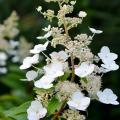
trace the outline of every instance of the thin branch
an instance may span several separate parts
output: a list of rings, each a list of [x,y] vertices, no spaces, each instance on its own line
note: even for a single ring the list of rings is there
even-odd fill
[[[52,119],[53,120],[57,120],[59,116],[60,116],[64,109],[66,105],[66,101],[67,103],[66,99],[65,99],[60,109],[57,113],[55,113]]]

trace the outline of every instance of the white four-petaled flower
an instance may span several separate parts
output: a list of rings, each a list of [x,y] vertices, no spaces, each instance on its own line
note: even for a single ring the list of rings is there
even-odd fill
[[[26,69],[30,68],[33,64],[35,64],[39,63],[39,54],[36,54],[32,57],[27,57],[23,60],[23,64],[20,66],[20,69]]]
[[[66,61],[67,60],[69,56],[68,55],[65,51],[61,51],[59,52],[52,52],[50,55],[53,61],[54,60],[59,60]]]
[[[73,109],[84,111],[86,110],[90,103],[90,98],[89,97],[85,97],[81,92],[82,91],[77,90],[79,91],[74,92],[72,96],[71,95],[71,99],[66,103],[69,105],[69,108],[75,110]]]
[[[58,61],[53,61],[53,62],[45,66],[44,67],[45,75],[40,79],[34,83],[36,87],[41,88],[48,89],[52,87],[54,85],[52,83],[56,78],[61,76],[64,75],[64,64],[62,62]]]
[[[6,61],[8,57],[7,56],[4,52],[0,52],[0,65],[2,66],[6,65]]]
[[[48,89],[52,87],[53,87],[53,86],[52,82],[56,79],[50,75],[44,75],[44,76],[34,83],[35,87],[39,88]]]
[[[28,81],[31,81],[35,79],[36,77],[37,79],[38,73],[36,71],[32,70],[30,72],[29,70],[26,74],[26,77]]]
[[[103,92],[101,91],[97,92],[97,95],[99,99],[99,101],[105,104],[108,104],[119,105],[119,102],[117,101],[117,97],[113,92],[111,89],[106,88]]]
[[[104,64],[100,65],[105,69],[106,69],[106,72],[113,71],[119,69],[119,66],[115,63],[114,59],[115,61],[118,57],[118,55],[114,53],[111,53],[109,48],[107,46],[103,46],[101,49],[100,53],[98,53],[98,55]]]
[[[103,63],[107,63],[107,62],[116,60],[118,57],[118,55],[114,53],[111,53],[109,48],[107,46],[103,46],[100,51],[100,53],[98,53],[98,55],[103,62]]]
[[[7,68],[3,67],[1,67],[0,70],[0,74],[4,74],[7,73]]]
[[[99,34],[103,33],[103,31],[94,29],[95,28],[89,28],[90,31],[94,34]]]
[[[40,101],[36,100],[31,102],[31,106],[27,109],[27,116],[28,120],[41,120],[39,119],[44,118],[47,112],[47,109],[43,107]]]
[[[49,43],[48,41],[43,45],[44,44],[39,44],[34,46],[34,49],[30,50],[30,53],[37,54],[43,51],[45,51]]]
[[[85,77],[89,75],[94,71],[95,65],[94,64],[90,64],[87,62],[83,62],[80,66],[75,68],[75,74],[80,77]]]

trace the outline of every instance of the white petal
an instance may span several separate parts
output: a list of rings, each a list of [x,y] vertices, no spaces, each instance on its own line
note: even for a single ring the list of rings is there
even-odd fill
[[[44,75],[42,78],[34,83],[35,87],[40,88],[48,89],[52,87],[53,86],[52,82],[55,80],[52,76]]]
[[[98,92],[97,95],[99,99],[99,101],[103,103],[108,104],[118,105],[119,103],[116,101],[117,97],[113,92],[111,89],[106,88],[103,92],[101,91]]]
[[[40,101],[36,100],[34,101],[32,101],[30,106],[27,110],[28,117],[27,115],[28,120],[39,120],[41,118],[45,117],[46,113],[47,113],[47,109],[43,107]]]
[[[30,53],[37,54],[47,49],[45,48],[47,47],[49,42],[47,41],[44,45],[42,44],[35,45],[34,49],[30,50]]]
[[[90,31],[95,34],[99,34],[103,33],[103,31],[94,29],[95,28],[89,28]]]
[[[54,77],[54,78],[59,77],[63,75],[64,75],[63,67],[64,67],[62,62],[56,61],[53,62],[48,65],[44,66],[44,69],[46,74]]]
[[[103,46],[100,51],[100,53],[101,53],[105,55],[110,53],[110,51],[109,47],[105,46]]]
[[[32,57],[26,57],[23,61],[23,63],[20,67],[20,69],[26,69],[31,67],[33,63],[34,64],[40,63],[39,62],[39,54],[36,54]]]
[[[75,91],[71,97],[71,101],[70,99],[67,103],[69,106],[69,108],[79,110],[85,111],[89,105],[90,103],[90,98],[84,96],[81,92],[82,91],[76,91],[76,93]]]
[[[3,61],[7,60],[8,57],[7,56],[4,52],[0,52],[0,61]]]
[[[48,25],[48,27],[45,27],[43,30],[46,32],[50,31],[51,27],[51,25]]]
[[[20,66],[21,71],[23,69],[27,69],[31,67],[31,64],[24,64]]]
[[[101,59],[103,62],[104,63],[110,62],[116,60],[118,57],[118,55],[114,53],[110,53],[110,51],[108,47],[107,46],[103,46],[105,47],[102,47],[100,53],[98,53],[98,55]]]
[[[30,60],[31,64],[35,64],[39,63],[39,54],[35,54],[33,57],[32,56]]]
[[[74,92],[71,98],[73,99],[71,100],[77,100],[84,97],[84,96],[79,90],[75,92]]]
[[[35,71],[31,70],[32,71],[28,71],[26,74],[26,78],[30,81],[35,79],[38,75],[39,74]]]
[[[69,57],[65,51],[61,51],[59,52],[52,52],[50,55],[53,60],[59,60],[66,61],[68,58]]]
[[[62,60],[63,59],[65,62],[68,58],[68,54],[64,51],[60,51],[59,54]]]
[[[94,70],[95,67],[94,64],[88,64],[87,62],[83,62],[79,67],[75,69],[75,74],[80,77],[86,77],[86,76],[91,74]]]
[[[90,103],[90,98],[86,97],[82,99],[80,104],[82,105],[80,107],[79,105],[79,110],[85,111],[89,105]]]
[[[110,71],[114,71],[119,69],[119,66],[114,62],[116,61],[111,61],[113,62],[104,63],[106,64],[101,64],[102,67]]]
[[[7,68],[3,67],[1,68],[0,69],[0,73],[3,74],[7,73]]]
[[[110,104],[117,105],[119,105],[119,102],[118,101],[114,101]]]
[[[70,109],[77,109],[77,104],[73,101],[68,101],[67,104],[68,104]]]
[[[40,36],[36,38],[38,39],[45,39],[49,38],[52,34],[52,31],[50,31],[43,36]]]

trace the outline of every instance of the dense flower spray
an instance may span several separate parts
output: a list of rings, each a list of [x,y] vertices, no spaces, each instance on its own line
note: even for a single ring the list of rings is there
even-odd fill
[[[90,104],[91,100],[95,99],[105,104],[109,104],[118,105],[117,96],[113,93],[111,89],[107,88],[102,92],[101,90],[102,78],[103,74],[112,71],[117,70],[119,67],[115,61],[118,57],[116,53],[111,53],[107,46],[103,46],[98,54],[98,56],[93,54],[89,46],[93,39],[95,35],[103,33],[103,31],[88,27],[92,34],[93,35],[88,35],[85,33],[80,33],[73,37],[70,37],[69,30],[75,27],[82,23],[87,14],[86,12],[82,11],[79,12],[78,16],[74,17],[68,17],[68,14],[73,12],[74,6],[77,1],[61,0],[44,0],[47,2],[54,2],[58,3],[60,9],[57,13],[52,10],[43,11],[42,7],[40,5],[37,9],[37,11],[50,21],[52,22],[53,18],[58,18],[58,27],[53,27],[49,25],[43,29],[45,35],[36,37],[39,40],[44,39],[46,43],[42,44],[35,45],[33,49],[29,50],[32,56],[27,57],[23,60],[23,64],[20,67],[20,69],[27,69],[31,68],[26,74],[26,78],[25,80],[34,82],[35,89],[36,95],[37,93],[35,100],[31,104],[27,111],[28,120],[38,120],[40,119],[59,120],[63,119],[68,120],[85,120],[86,118],[85,113]],[[46,63],[43,67],[38,67],[40,63],[40,58],[42,55],[46,57]],[[50,45],[53,47],[53,51],[49,55],[45,52]],[[58,45],[62,45],[64,49],[58,52],[54,51],[54,48],[58,48]],[[76,58],[80,63],[74,63]],[[103,63],[100,65],[101,61]]]
[[[28,54],[29,56],[29,50],[31,49],[32,45],[32,44],[27,42],[25,38],[22,36],[20,36],[16,41],[16,38],[18,35],[20,31],[19,32],[18,26],[18,22],[19,18],[16,12],[14,10],[9,17],[5,20],[4,20],[3,24],[0,24],[0,44],[1,42],[0,47],[0,74],[6,74],[8,70],[7,66],[8,66],[7,62],[8,60],[14,63],[20,63],[24,60],[22,59],[27,56]]]

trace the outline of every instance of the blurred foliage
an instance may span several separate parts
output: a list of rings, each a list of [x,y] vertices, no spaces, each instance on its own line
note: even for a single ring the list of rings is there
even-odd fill
[[[84,20],[83,25],[79,26],[79,28],[75,30],[70,31],[71,35],[78,32],[85,32],[90,33],[88,29],[88,26],[100,29],[104,31],[104,33],[100,35],[96,36],[91,46],[93,53],[97,54],[101,47],[105,45],[110,47],[111,51],[115,52],[116,53],[120,56],[120,6],[120,0],[86,0],[77,0],[77,3],[75,7],[74,12],[74,13],[70,15],[73,16],[77,15],[80,10],[85,10],[88,14],[87,18]],[[15,0],[0,0],[0,22],[2,23],[4,19],[8,17],[13,10],[16,10],[20,18],[19,24],[19,28],[21,32],[20,34],[25,36],[28,40],[33,42],[36,43],[40,42],[36,40],[36,36],[37,36],[42,33],[41,28],[45,26],[50,23],[44,19],[42,15],[40,15],[36,10],[37,5],[42,5],[44,10],[48,9],[49,8],[57,10],[58,8],[57,4],[52,3],[48,5],[48,4],[43,1],[45,0],[19,0],[21,1]],[[6,116],[4,116],[5,111],[13,107],[17,106],[26,101],[28,101],[32,99],[32,84],[29,84],[25,82],[20,81],[20,79],[25,77],[25,73],[19,70],[19,65],[17,65],[9,64],[10,67],[9,72],[7,75],[0,76],[0,89],[1,87],[0,94],[0,120],[12,120]],[[104,105],[95,101],[93,101],[90,106],[88,110],[88,120],[114,120],[112,119],[119,120],[120,118],[120,106]],[[120,70],[113,72],[103,76],[103,86],[106,87],[113,89],[113,90],[118,96],[120,99]],[[55,20],[52,24],[52,25],[56,25],[56,21]],[[117,62],[120,66],[120,57]],[[20,120],[24,120],[24,118],[20,118],[22,119],[17,119]],[[7,112],[10,114],[13,114],[11,113]],[[13,118],[16,119],[18,118]]]

